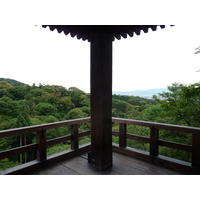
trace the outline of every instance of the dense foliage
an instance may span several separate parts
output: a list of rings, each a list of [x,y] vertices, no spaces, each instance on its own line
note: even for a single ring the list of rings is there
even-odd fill
[[[2,81],[12,84],[25,85],[24,83],[17,81],[13,79],[5,78],[0,78],[0,81]]]
[[[37,86],[34,84],[31,86],[19,83],[21,82],[9,83],[5,80],[0,82],[0,130],[47,123],[65,120],[81,118],[90,116],[90,95],[75,87],[66,88],[58,85],[41,85]],[[169,92],[164,92],[151,99],[142,98],[137,96],[113,95],[113,101],[112,116],[116,117],[149,121],[200,127],[199,117],[200,105],[199,93],[200,87],[199,83],[193,84],[188,86],[176,83],[168,87]],[[4,138],[0,139],[0,151],[36,142],[36,133],[27,134],[27,135]],[[18,156],[14,156],[8,159],[4,159],[0,161],[0,170],[1,170],[35,159],[35,153],[31,152],[26,154]],[[161,130],[159,135],[161,139],[183,143],[187,144],[191,144],[191,135]],[[159,154],[160,154],[188,161],[191,161],[191,156],[187,153],[176,150],[170,150],[163,147],[159,148]],[[69,127],[62,127],[47,131],[47,139],[50,139],[70,134]],[[149,129],[144,127],[132,126],[127,126],[128,133],[141,135],[149,137]],[[48,155],[64,150],[70,147],[70,143],[65,142],[61,144],[50,147],[46,150]],[[142,150],[149,151],[149,144],[145,144],[140,142],[128,140],[128,146],[134,147]],[[89,124],[83,124],[78,127],[82,130],[89,130]],[[89,142],[90,136],[84,138],[80,143]],[[118,130],[118,125],[113,123],[113,130]],[[117,138],[113,136],[113,141],[117,143]]]

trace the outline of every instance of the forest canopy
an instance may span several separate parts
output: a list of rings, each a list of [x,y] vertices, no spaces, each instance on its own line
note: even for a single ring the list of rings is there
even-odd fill
[[[0,81],[0,130],[15,128],[26,126],[42,124],[66,120],[88,117],[90,116],[90,94],[86,93],[78,88],[74,87],[67,88],[57,85],[46,85],[38,84],[40,86],[23,84],[18,81],[12,81],[12,79],[2,79]],[[148,99],[137,96],[118,95],[114,94],[112,97],[112,116],[115,117],[155,122],[200,127],[200,83],[186,85],[179,83],[174,83],[168,87],[168,92],[164,92],[153,96],[153,99]],[[37,141],[34,132],[22,138],[18,136],[0,139],[0,151],[1,151],[27,144],[31,144]],[[34,159],[35,155],[33,153],[23,156],[0,160],[0,170],[2,170]],[[191,144],[191,135],[184,135],[179,133],[175,136],[171,131],[163,131],[159,134],[161,139],[188,144]],[[186,153],[181,154],[175,150],[167,150],[160,147],[160,154],[188,161],[192,158]],[[56,130],[48,130],[47,139],[50,139],[70,134],[69,127],[63,127]],[[133,127],[128,127],[127,131],[132,134],[136,134],[149,137],[149,131],[143,127]],[[48,155],[67,149],[71,146],[67,143],[47,148]],[[129,146],[143,150],[148,151],[149,146],[136,141],[134,142],[129,142]],[[90,129],[89,124],[84,124],[79,127],[82,131]],[[113,123],[113,130],[117,130],[119,126]],[[113,141],[116,142],[117,140],[113,135]],[[89,137],[84,141],[90,141]]]

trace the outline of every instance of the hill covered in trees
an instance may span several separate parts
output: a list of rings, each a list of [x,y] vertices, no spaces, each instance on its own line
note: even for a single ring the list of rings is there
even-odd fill
[[[11,84],[24,85],[26,84],[21,82],[20,82],[16,80],[8,78],[0,78],[0,81],[3,81]]]
[[[71,87],[67,89],[65,87],[57,85],[42,85],[36,86],[34,83],[32,86],[25,84],[19,84],[22,82],[16,81],[12,81],[9,79],[1,79],[0,84],[0,130],[4,130],[8,129],[54,122],[73,119],[88,117],[90,116],[90,94],[87,93],[75,87]],[[135,97],[129,97],[121,96],[121,98],[117,95],[113,95],[113,107],[112,112],[114,117],[134,118],[139,113],[143,110],[156,103],[154,100],[147,100],[143,98]],[[0,139],[0,151],[36,142],[36,133],[32,133],[22,137],[18,136]],[[11,158],[0,161],[0,169],[4,169],[11,166],[29,161],[35,159],[35,154],[31,153],[26,155],[20,156],[15,156]],[[47,139],[50,139],[70,134],[70,130],[69,127],[61,127],[63,128],[48,130],[47,135]],[[63,144],[55,145],[48,148],[48,155],[70,148],[70,143],[65,143]],[[79,126],[80,131],[90,129],[89,124],[83,124]],[[82,140],[89,141],[91,137],[87,137]]]
[[[68,89],[62,86],[54,85],[42,85],[36,86],[34,83],[32,86],[24,84],[18,81],[14,81],[11,79],[1,79],[4,81],[0,81],[0,115],[2,119],[1,123],[5,117],[7,119],[13,119],[0,124],[0,130],[11,128],[13,128],[14,122],[20,114],[26,112],[30,119],[32,125],[50,122],[57,121],[86,117],[90,116],[90,94],[86,93],[83,91],[75,87],[71,87]],[[112,112],[114,117],[121,117],[132,118],[137,115],[148,107],[156,104],[154,100],[147,99],[139,97],[130,96],[122,95],[113,95],[113,107]]]
[[[86,93],[78,88],[74,87],[66,88],[62,86],[54,85],[42,85],[36,86],[34,83],[32,86],[24,84],[18,84],[21,82],[10,83],[5,79],[0,82],[0,130],[8,129],[54,122],[73,119],[81,118],[90,116],[90,94]],[[200,127],[199,115],[200,107],[200,83],[189,85],[174,84],[168,87],[169,92],[163,92],[153,98],[155,99],[148,99],[136,96],[119,95],[115,94],[112,97],[112,116],[116,117],[140,120],[156,122]],[[36,142],[36,132],[23,137],[18,136],[0,139],[0,151]],[[190,134],[174,133],[162,130],[159,135],[161,139],[188,144],[191,144],[191,138]],[[20,157],[16,156],[7,159],[0,160],[0,170],[35,159],[35,154],[31,153]],[[162,146],[159,150],[159,154],[168,156],[184,160],[188,162],[191,158],[188,152],[181,152],[177,150],[169,150]],[[69,127],[62,127],[57,129],[48,130],[47,135],[47,139],[64,136],[71,133]],[[127,133],[136,134],[148,137],[150,133],[148,128],[135,126],[127,126]],[[70,143],[64,143],[47,148],[48,155],[64,150],[70,147]],[[132,147],[147,151],[149,150],[148,144],[135,141],[127,141],[128,145]],[[87,123],[79,126],[80,131],[86,130],[90,129],[90,125]],[[90,136],[86,136],[81,142],[90,141]],[[118,130],[118,124],[113,123],[113,130]],[[117,143],[117,138],[113,136],[113,141]]]

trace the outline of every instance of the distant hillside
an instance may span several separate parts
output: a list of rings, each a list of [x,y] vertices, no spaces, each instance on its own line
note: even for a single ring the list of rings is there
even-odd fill
[[[26,85],[25,83],[20,82],[13,79],[7,78],[0,78],[0,81],[3,81],[11,84],[15,84]]]
[[[134,96],[138,96],[146,98],[152,98],[153,95],[157,95],[159,93],[166,92],[169,90],[166,88],[160,88],[158,89],[153,89],[143,90],[127,91],[114,91],[113,94],[124,95]]]

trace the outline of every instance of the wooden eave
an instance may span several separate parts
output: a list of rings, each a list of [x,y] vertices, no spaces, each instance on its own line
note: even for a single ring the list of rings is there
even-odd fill
[[[127,36],[133,37],[135,35],[133,34],[140,35],[142,30],[144,33],[148,33],[149,29],[153,30],[151,31],[156,31],[158,26],[163,29],[164,27],[165,29],[165,25],[42,25],[43,29],[44,28],[50,27],[48,28],[52,31],[57,30],[59,34],[60,33],[62,32],[66,35],[70,34],[72,38],[73,37],[77,36],[77,39],[81,39],[84,41],[86,40],[90,42],[90,38],[91,32],[105,32],[109,33],[113,35],[113,42],[115,39],[119,40],[122,38],[127,38]]]

